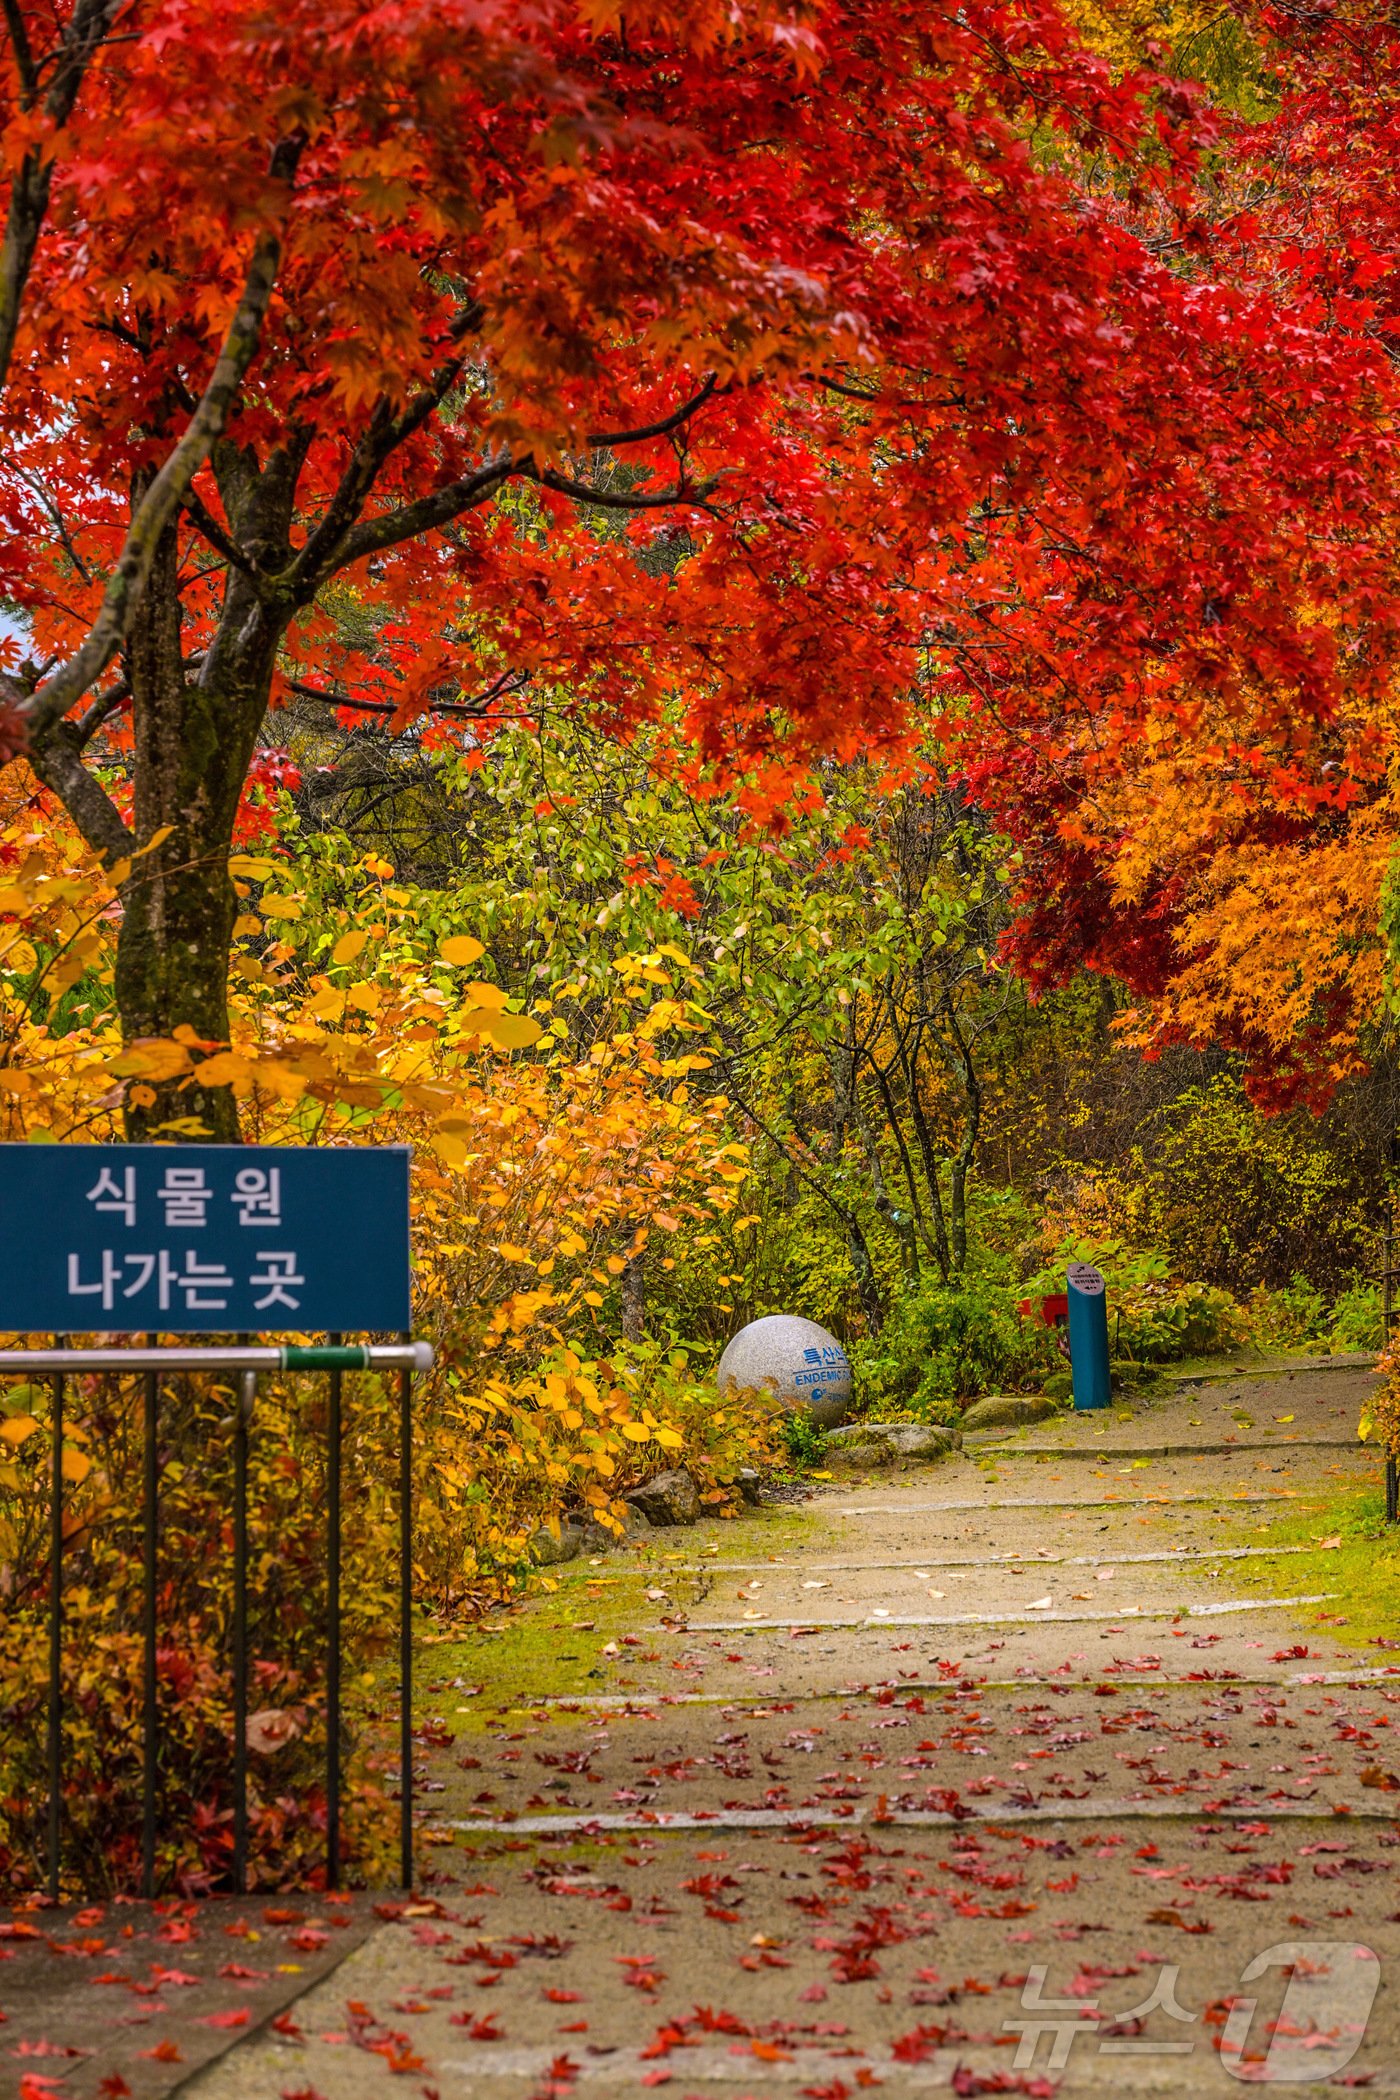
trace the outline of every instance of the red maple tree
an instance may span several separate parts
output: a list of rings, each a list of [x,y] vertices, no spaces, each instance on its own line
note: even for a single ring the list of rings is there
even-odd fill
[[[266,712],[292,691],[402,727],[422,716],[478,722],[543,681],[618,729],[672,707],[701,761],[753,769],[755,800],[774,804],[813,753],[903,748],[914,702],[939,710],[951,735],[1093,769],[1207,698],[1240,737],[1336,718],[1345,694],[1381,677],[1395,608],[1388,549],[1358,519],[1390,393],[1386,360],[1366,333],[1300,317],[1249,273],[1176,268],[1176,250],[1210,241],[1196,178],[1221,129],[1194,91],[1095,57],[1053,0],[832,0],[380,0],[5,0],[7,229],[0,269],[0,586],[25,630],[10,646],[8,733],[96,846],[116,859],[154,840],[124,886],[117,994],[128,1035],[226,1036],[226,957],[236,903],[225,860]],[[234,1135],[227,1094],[189,1090],[132,1114],[138,1135],[177,1112]]]
[[[1340,1080],[1363,1065],[1379,1014],[1379,886],[1400,832],[1393,795],[1397,369],[1400,352],[1400,12],[1346,0],[1338,5],[1255,9],[1261,80],[1274,105],[1266,122],[1227,124],[1209,232],[1193,274],[1208,270],[1224,296],[1273,313],[1277,341],[1298,344],[1301,392],[1278,397],[1278,442],[1262,450],[1258,501],[1312,453],[1304,473],[1332,477],[1331,518],[1315,550],[1332,545],[1333,574],[1313,568],[1314,645],[1332,657],[1333,678],[1320,684],[1281,675],[1278,662],[1242,660],[1244,696],[1181,682],[1146,734],[1115,735],[1097,710],[1092,731],[1036,746],[999,719],[964,741],[971,792],[1001,815],[1027,853],[1020,912],[1007,953],[1035,987],[1064,983],[1083,967],[1117,977],[1148,1004],[1138,1023],[1143,1042],[1221,1043],[1240,1054],[1248,1090],[1266,1107],[1324,1106]],[[1363,374],[1364,405],[1347,444],[1329,460],[1325,451],[1338,375]],[[1360,575],[1373,595],[1367,619],[1349,617],[1351,580]],[[1262,557],[1272,530],[1266,523],[1246,557]]]

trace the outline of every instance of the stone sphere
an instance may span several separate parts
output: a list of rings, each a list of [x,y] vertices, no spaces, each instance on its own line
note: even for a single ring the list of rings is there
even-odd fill
[[[852,1396],[853,1383],[850,1363],[843,1348],[825,1328],[801,1316],[773,1315],[751,1322],[729,1341],[718,1366],[717,1387],[722,1396],[733,1388],[768,1388],[785,1410],[809,1412],[817,1426],[825,1430],[841,1425]]]

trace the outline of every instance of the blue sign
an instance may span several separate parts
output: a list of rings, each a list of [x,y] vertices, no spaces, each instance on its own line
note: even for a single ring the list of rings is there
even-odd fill
[[[0,1331],[205,1333],[402,1332],[410,1326],[409,1148],[295,1148],[186,1145],[0,1145]]]
[[[832,1343],[819,1348],[810,1346],[803,1349],[803,1366],[794,1372],[792,1381],[795,1388],[816,1390],[831,1385],[849,1386],[851,1375],[849,1360],[840,1346]]]

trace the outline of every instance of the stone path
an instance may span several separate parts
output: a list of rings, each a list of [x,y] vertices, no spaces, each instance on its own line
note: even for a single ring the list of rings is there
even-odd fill
[[[1353,1435],[1367,1374],[1343,1366],[1173,1390],[1146,1407],[1038,1425],[936,1466],[836,1483],[811,1506],[651,1538],[643,1550],[559,1570],[559,1588],[467,1644],[439,1649],[420,1711],[426,1818],[424,1890],[282,2016],[180,2090],[205,2100],[357,2100],[394,2093],[487,2100],[566,2100],[571,2093],[853,2100],[860,2092],[1210,2095],[1262,2077],[1305,2090],[1400,2090],[1400,1647],[1351,1627],[1357,1564],[1325,1531],[1337,1499],[1378,1472]]]

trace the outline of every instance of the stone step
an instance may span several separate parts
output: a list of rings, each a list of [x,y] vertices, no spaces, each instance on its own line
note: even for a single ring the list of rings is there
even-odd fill
[[[1293,1437],[1267,1441],[1229,1441],[1161,1444],[1136,1443],[1094,1444],[1014,1443],[994,1440],[990,1436],[985,1440],[973,1436],[964,1440],[964,1457],[994,1456],[998,1459],[1021,1458],[1052,1458],[1093,1462],[1147,1460],[1196,1459],[1212,1456],[1230,1457],[1263,1454],[1273,1457],[1316,1451],[1344,1451],[1374,1461],[1375,1451],[1355,1438]]]
[[[628,1567],[606,1576],[609,1583],[638,1577],[652,1583],[669,1576],[746,1573],[776,1575],[787,1573],[804,1575],[872,1573],[927,1569],[983,1569],[1019,1565],[1077,1567],[1166,1564],[1189,1566],[1203,1557],[1219,1561],[1304,1554],[1321,1549],[1311,1545],[1220,1547],[1203,1544],[1168,1551],[1066,1555],[1043,1549],[1007,1550],[955,1559],[926,1555],[913,1559],[846,1561],[770,1560],[760,1561],[709,1560],[668,1565],[659,1575],[656,1567]]]
[[[814,1614],[719,1620],[688,1619],[684,1627],[657,1626],[646,1630],[651,1639],[674,1633],[729,1632],[752,1633],[801,1627],[824,1631],[851,1627],[876,1630],[913,1627],[948,1628],[1008,1625],[1037,1625],[1134,1622],[1213,1617],[1310,1606],[1334,1600],[1338,1592],[1286,1597],[1167,1605],[1121,1605],[1115,1610],[1033,1610],[935,1615],[913,1615],[878,1610],[856,1616],[824,1617]]]
[[[1161,1375],[1164,1381],[1180,1390],[1194,1389],[1214,1384],[1262,1381],[1336,1371],[1356,1372],[1375,1370],[1376,1352],[1352,1352],[1328,1357],[1276,1361],[1257,1365],[1242,1365],[1215,1370],[1195,1371],[1164,1370]]]
[[[1342,1820],[1394,1824],[1396,1809],[1365,1798],[1234,1804],[1101,1798],[1089,1801],[1064,1801],[1024,1806],[965,1803],[959,1813],[838,1803],[820,1808],[717,1808],[711,1811],[605,1811],[444,1819],[441,1827],[460,1832],[496,1832],[553,1837],[615,1831],[663,1833],[667,1831],[829,1829],[863,1825],[876,1827],[955,1828],[978,1824],[1027,1825],[1078,1822],[1178,1822],[1283,1820],[1313,1822],[1331,1828]]]
[[[1304,1498],[1298,1489],[1253,1490],[1224,1489],[1213,1492],[1175,1494],[1145,1493],[1138,1487],[1131,1498],[1032,1498],[874,1503],[840,1507],[833,1513],[840,1518],[899,1518],[907,1515],[972,1513],[1103,1509],[1124,1513],[1136,1503],[1158,1510],[1178,1506],[1228,1506],[1292,1503]]]

